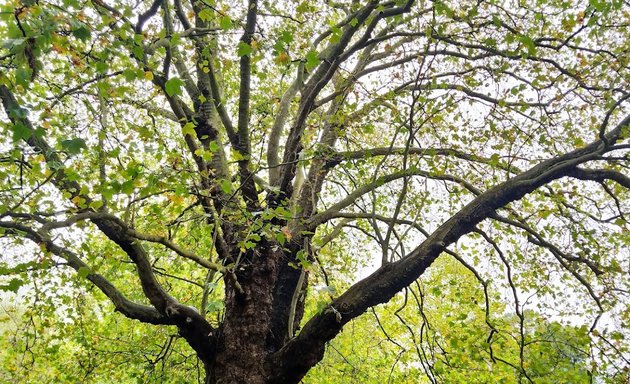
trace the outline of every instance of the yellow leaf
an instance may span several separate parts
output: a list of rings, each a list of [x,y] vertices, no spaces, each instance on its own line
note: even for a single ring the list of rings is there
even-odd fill
[[[283,51],[277,56],[276,61],[279,64],[286,65],[290,63],[291,59],[289,55],[284,51]]]
[[[76,196],[70,200],[74,203],[74,204],[78,206],[82,204],[83,200],[80,196]]]
[[[154,78],[153,72],[149,71],[145,71],[147,72],[144,72],[144,78],[150,81],[152,81]]]
[[[168,200],[169,200],[176,204],[181,204],[183,203],[185,199],[183,196],[179,196],[174,194],[170,194],[168,195],[167,196]]]
[[[577,22],[582,23],[584,20],[585,15],[584,11],[580,11],[577,16]]]
[[[292,237],[292,234],[290,230],[285,226],[284,228],[283,226],[281,230],[285,237],[287,241],[290,241]]]

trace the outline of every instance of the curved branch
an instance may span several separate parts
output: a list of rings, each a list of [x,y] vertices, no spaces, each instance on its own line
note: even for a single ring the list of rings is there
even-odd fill
[[[67,227],[80,221],[87,220],[108,220],[116,223],[127,234],[137,239],[161,244],[181,256],[192,261],[205,268],[222,273],[227,279],[234,283],[237,290],[241,290],[239,283],[237,282],[233,272],[229,270],[219,263],[215,263],[199,256],[193,252],[182,248],[172,241],[163,236],[141,233],[130,227],[116,216],[103,212],[90,212],[85,212],[79,213],[63,221],[47,221],[42,225],[41,230],[46,231]]]
[[[426,270],[445,249],[466,234],[474,231],[477,224],[493,215],[495,211],[556,179],[564,177],[580,164],[596,158],[606,151],[607,145],[600,139],[582,148],[544,161],[511,179],[499,184],[479,195],[440,226],[424,241],[405,258],[383,266],[371,275],[355,284],[306,323],[299,335],[290,341],[268,361],[269,370],[274,374],[272,382],[277,383],[295,381],[300,378],[323,357],[325,344],[339,333],[344,325],[371,307],[390,300],[395,294],[412,283],[423,274]],[[609,144],[614,144],[619,138],[623,129],[630,124],[630,114],[614,129],[605,135]],[[301,359],[291,359],[298,354]]]
[[[519,365],[521,373],[527,378],[530,383],[534,383],[533,382],[525,369],[524,364],[525,335],[524,328],[525,317],[520,302],[517,291],[517,289],[512,276],[512,268],[504,253],[495,240],[490,237],[487,233],[477,227],[474,231],[482,236],[486,242],[488,242],[497,254],[505,267],[506,277],[511,290],[514,301],[514,306],[515,312],[519,320],[519,333],[520,337],[517,341],[519,348]]]
[[[319,93],[331,79],[343,60],[340,60],[341,56],[353,37],[360,27],[364,24],[378,4],[378,1],[371,1],[358,11],[355,18],[356,22],[354,26],[350,24],[346,26],[342,35],[336,43],[330,45],[323,51],[320,54],[322,61],[306,84],[304,86],[302,90],[302,97],[295,122],[290,131],[286,142],[280,179],[278,185],[281,191],[286,192],[295,173],[296,169],[296,161],[301,150],[301,141],[305,126],[306,119],[315,106],[315,100]]]
[[[627,176],[619,172],[613,170],[599,169],[588,169],[577,167],[567,175],[576,179],[585,180],[589,180],[594,181],[601,182],[607,179],[612,180],[616,182],[625,188],[630,189],[630,177]]]
[[[128,299],[112,284],[104,277],[97,273],[92,272],[92,269],[73,252],[54,243],[49,237],[26,226],[12,222],[0,221],[0,227],[5,229],[7,233],[16,236],[22,236],[45,248],[48,251],[66,260],[68,265],[76,271],[85,270],[91,271],[85,277],[101,290],[110,300],[114,305],[116,310],[129,318],[152,324],[163,324],[174,325],[176,324],[174,320],[158,312],[154,307],[138,304]]]
[[[136,26],[135,24],[134,30],[136,34],[141,34],[143,26],[147,21],[157,13],[162,4],[163,0],[154,0],[150,8],[144,13],[138,16],[138,20]]]
[[[558,247],[544,239],[541,235],[524,222],[524,220],[515,221],[496,214],[492,216],[493,219],[508,225],[511,225],[524,231],[528,234],[527,238],[530,243],[548,249],[561,264],[566,267],[566,263],[562,260],[573,262],[579,262],[584,264],[597,276],[603,275],[603,271],[592,261],[586,258],[567,254],[559,249]]]
[[[334,166],[345,160],[362,159],[378,156],[401,155],[406,153],[415,155],[426,156],[451,156],[468,161],[486,164],[494,165],[505,171],[512,172],[521,172],[518,168],[508,163],[498,162],[492,159],[467,153],[454,148],[416,148],[394,147],[379,147],[352,151],[336,152],[327,160],[326,165],[328,168]]]
[[[385,184],[395,180],[410,176],[422,176],[430,179],[451,181],[462,185],[475,195],[481,194],[481,191],[468,182],[458,177],[450,175],[427,172],[416,168],[411,168],[383,176],[373,181],[358,188],[343,199],[333,205],[326,210],[311,217],[303,226],[308,230],[312,230],[322,223],[329,220],[337,215],[342,209],[347,207],[354,203],[357,198],[378,188]]]
[[[138,276],[144,293],[151,303],[161,314],[178,319],[191,326],[205,328],[205,319],[199,315],[190,314],[191,309],[180,304],[164,290],[157,280],[153,272],[153,268],[144,249],[126,229],[126,225],[119,219],[111,215],[106,216],[87,212],[86,215],[93,215],[90,219],[106,237],[119,246],[129,257],[136,266]],[[31,122],[26,116],[26,112],[18,103],[11,91],[4,85],[0,85],[0,98],[10,120],[15,124],[20,124],[27,128],[31,134],[26,140],[27,144],[44,155],[47,164],[62,164],[57,152],[52,149],[43,138],[36,136]],[[58,189],[69,194],[71,199],[78,196],[88,205],[93,201],[89,196],[82,194],[80,185],[75,181],[67,178],[63,168],[56,167],[54,172],[53,183]],[[188,322],[187,318],[196,319]]]

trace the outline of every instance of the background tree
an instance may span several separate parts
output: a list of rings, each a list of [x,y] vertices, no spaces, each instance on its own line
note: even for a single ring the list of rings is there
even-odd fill
[[[298,383],[323,357],[325,347],[348,322],[412,286],[442,253],[456,259],[475,277],[483,292],[486,338],[490,346],[508,333],[491,313],[492,290],[508,292],[517,325],[518,360],[503,360],[524,380],[533,382],[540,371],[526,363],[537,347],[532,341],[530,308],[590,320],[590,342],[603,376],[622,373],[627,363],[628,228],[628,78],[628,9],[624,1],[578,3],[549,1],[544,3],[379,1],[319,4],[304,2],[231,4],[217,1],[85,2],[11,2],[3,7],[0,97],[7,118],[3,121],[0,226],[7,249],[3,274],[11,274],[4,287],[10,291],[43,278],[63,286],[70,278],[66,266],[102,292],[122,315],[148,324],[175,326],[203,364],[206,382]],[[333,287],[343,266],[334,247],[380,255],[376,272],[337,292],[312,315],[304,317],[312,288]]]

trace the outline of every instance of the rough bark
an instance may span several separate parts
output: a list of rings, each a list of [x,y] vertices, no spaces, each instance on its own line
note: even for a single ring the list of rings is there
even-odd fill
[[[218,335],[217,352],[209,375],[211,383],[246,383],[259,384],[266,383],[267,372],[263,364],[270,352],[267,344],[267,340],[271,333],[273,297],[273,288],[276,282],[279,268],[278,264],[282,256],[282,252],[271,244],[265,243],[241,256],[243,260],[237,268],[237,278],[244,292],[238,292],[231,286],[226,287],[225,310],[225,318],[222,325],[217,331]]]

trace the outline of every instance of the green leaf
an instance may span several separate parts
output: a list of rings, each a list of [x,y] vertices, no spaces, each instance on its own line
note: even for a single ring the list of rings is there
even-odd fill
[[[206,288],[209,290],[213,290],[217,288],[219,283],[210,281],[206,284]]]
[[[278,207],[274,210],[276,217],[280,218],[289,219],[292,217],[292,212],[289,210],[281,206]]]
[[[275,234],[275,239],[280,245],[284,245],[286,241],[286,237],[285,236],[282,232],[279,232]]]
[[[32,69],[28,67],[20,67],[16,70],[15,74],[16,78],[16,83],[25,87],[29,87],[27,86],[30,85],[32,76]]]
[[[279,41],[288,45],[294,41],[294,37],[292,33],[288,31],[283,31],[278,39]]]
[[[525,35],[521,35],[520,37],[519,35],[519,41],[527,48],[528,54],[529,55],[535,55],[536,53],[536,45],[533,39],[529,36]]]
[[[309,12],[311,8],[310,2],[308,1],[302,1],[296,8],[296,12],[299,14],[306,13],[304,12]]]
[[[239,57],[247,55],[250,55],[253,50],[251,46],[250,45],[242,41],[238,43],[237,52],[237,53]]]
[[[102,74],[103,73],[107,72],[109,66],[107,63],[103,62],[97,62],[95,65],[95,67],[96,71]]]
[[[15,50],[22,50],[24,46],[24,44],[26,40],[25,38],[15,38],[13,39],[7,39],[2,41],[2,48],[9,50],[13,53],[15,53]]]
[[[13,133],[13,141],[15,142],[28,139],[31,135],[32,133],[30,129],[26,126],[21,123],[17,122],[11,126]]]
[[[165,89],[166,93],[170,96],[181,95],[182,93],[182,87],[184,83],[181,79],[175,77],[168,80],[165,85]]]
[[[89,29],[88,29],[84,26],[80,26],[80,27],[73,30],[72,32],[73,36],[74,36],[79,39],[84,41],[88,40],[91,36],[91,33]]]
[[[589,5],[594,9],[597,11],[605,11],[608,6],[607,1],[605,0],[589,0]]]
[[[133,52],[134,57],[141,60],[143,58],[144,52],[143,48],[141,46],[137,45],[132,49],[132,54]]]
[[[225,306],[223,302],[224,301],[211,301],[207,303],[206,307],[206,311],[211,313],[213,312],[217,312],[223,310]]]
[[[232,192],[232,185],[230,181],[225,179],[221,179],[219,183],[221,190],[226,194],[231,194]]]
[[[211,21],[213,17],[213,13],[210,9],[206,8],[203,8],[198,14],[198,16],[201,20],[206,21]]]
[[[330,42],[334,44],[338,42],[339,42],[340,39],[342,34],[342,29],[337,26],[335,26],[331,28],[332,33],[330,37]]]
[[[79,154],[82,149],[86,149],[87,147],[84,139],[80,138],[74,138],[72,139],[64,140],[60,142],[62,149],[63,149],[69,154]]]
[[[85,278],[91,273],[91,269],[88,267],[80,267],[77,271],[78,276],[81,278]]]
[[[247,156],[243,154],[239,151],[237,150],[233,150],[232,153],[232,159],[235,161],[239,161],[246,160],[247,158]]]
[[[185,135],[189,135],[193,137],[196,135],[195,129],[196,125],[192,122],[187,122],[182,128],[182,133]]]
[[[318,66],[320,62],[320,58],[319,60],[318,55],[314,50],[312,50],[307,53],[305,66],[307,70],[309,70]]]
[[[209,148],[208,146],[209,151],[214,152],[212,153],[219,151],[220,149],[220,145],[215,141],[211,141],[209,144]]]
[[[253,233],[248,236],[248,239],[255,242],[259,242],[261,239],[260,235],[256,234],[257,233]]]
[[[121,191],[123,194],[130,195],[134,192],[134,189],[133,180],[128,180],[124,182],[121,187]]]
[[[16,278],[14,278],[9,281],[9,284],[4,284],[0,285],[0,291],[8,291],[17,293],[20,287],[24,285],[24,281]]]
[[[28,114],[28,112],[26,109],[18,107],[10,107],[9,106],[8,111],[9,116],[18,119],[26,118]]]
[[[225,31],[226,31],[232,28],[233,24],[231,19],[228,15],[224,16],[220,19],[220,27]]]
[[[136,71],[133,69],[128,69],[130,68],[123,70],[123,75],[126,81],[132,81],[136,79],[137,77]]]
[[[200,149],[195,150],[194,154],[197,156],[200,156],[203,160],[207,161],[211,161],[212,157],[212,152],[199,148]]]

